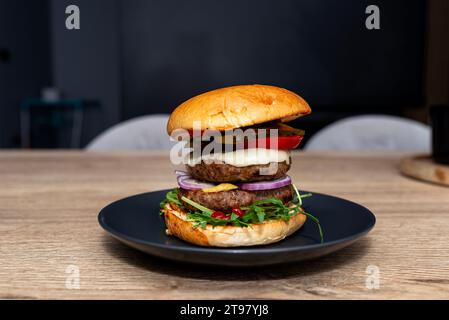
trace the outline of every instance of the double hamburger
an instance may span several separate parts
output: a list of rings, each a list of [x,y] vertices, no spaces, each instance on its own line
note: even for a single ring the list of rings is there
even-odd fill
[[[304,195],[300,195],[287,173],[291,166],[290,150],[295,149],[301,142],[304,132],[286,125],[287,122],[310,113],[311,109],[305,100],[295,93],[278,87],[262,85],[243,85],[219,89],[204,93],[187,100],[175,109],[168,120],[167,131],[173,137],[180,133],[185,137],[184,142],[189,151],[184,158],[185,171],[176,171],[179,188],[169,191],[161,204],[161,210],[164,216],[167,234],[175,236],[185,241],[202,246],[232,247],[270,244],[281,240],[298,230],[305,222],[308,216],[317,222],[315,218],[304,211],[301,206]]]

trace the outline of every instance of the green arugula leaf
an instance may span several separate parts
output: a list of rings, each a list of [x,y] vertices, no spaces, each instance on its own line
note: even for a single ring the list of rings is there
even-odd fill
[[[181,201],[179,200],[178,195],[179,190],[176,188],[167,192],[165,199],[160,203],[160,209],[164,208],[167,203],[175,203],[178,207],[183,208],[183,205]]]
[[[264,222],[265,218],[265,212],[259,208],[257,208],[256,213],[258,220],[260,223]]]

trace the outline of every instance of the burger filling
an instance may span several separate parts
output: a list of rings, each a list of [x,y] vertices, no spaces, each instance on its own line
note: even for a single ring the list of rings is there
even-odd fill
[[[293,216],[300,214],[315,218],[303,210],[301,206],[303,198],[310,196],[310,194],[300,195],[292,184],[290,187],[295,190],[295,194],[292,198],[292,200],[285,203],[280,199],[273,197],[269,197],[257,200],[248,205],[232,208],[225,208],[228,210],[219,211],[205,206],[181,194],[183,191],[179,188],[172,190],[166,194],[166,198],[161,204],[162,212],[166,212],[166,206],[168,205],[175,209],[181,210],[187,214],[187,219],[194,223],[194,228],[199,227],[205,228],[208,224],[214,226],[221,226],[230,225],[238,227],[248,227],[252,224],[259,223],[269,220],[282,220],[287,221]],[[286,189],[282,191],[278,190],[278,192],[287,193]]]
[[[254,126],[256,134],[251,137],[235,137],[229,145],[225,139],[216,141],[220,148],[214,149],[202,142],[195,148],[192,142],[193,151],[201,148],[201,154],[196,156],[190,154],[186,160],[186,166],[187,172],[177,171],[179,188],[169,191],[161,204],[161,211],[169,215],[169,209],[179,210],[186,214],[187,219],[192,222],[194,227],[219,226],[229,225],[239,227],[248,227],[269,220],[281,220],[288,221],[292,216],[303,214],[317,223],[321,235],[321,228],[317,219],[302,209],[302,199],[311,195],[309,194],[301,195],[291,180],[286,174],[290,168],[290,160],[289,150],[296,148],[302,140],[303,132],[281,123],[267,123],[261,125],[263,129],[276,128],[280,135],[272,137],[259,134],[260,126]]]
[[[214,211],[231,212],[235,208],[240,208],[249,206],[259,200],[270,198],[275,198],[280,200],[284,204],[288,204],[292,199],[292,185],[269,190],[249,191],[239,189],[217,192],[205,192],[201,190],[188,190],[180,188],[178,192],[178,197],[180,201],[182,201],[184,206],[191,210],[195,210],[196,209],[181,199],[184,197],[187,198]]]
[[[193,166],[186,166],[188,173],[194,178],[200,180],[211,182],[240,182],[263,181],[277,179],[283,177],[290,168],[290,158],[288,161],[278,162],[276,163],[272,162],[265,164],[260,164],[245,166],[236,166],[218,161],[207,163],[203,161]]]

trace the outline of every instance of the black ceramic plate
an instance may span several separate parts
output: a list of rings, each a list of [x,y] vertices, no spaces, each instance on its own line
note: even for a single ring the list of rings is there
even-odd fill
[[[319,218],[324,231],[324,242],[320,243],[319,234],[316,226],[309,218],[302,228],[292,235],[277,243],[263,246],[228,248],[204,247],[193,245],[165,234],[165,226],[163,217],[159,213],[159,204],[168,190],[164,190],[132,196],[115,202],[102,209],[98,217],[100,225],[113,236],[124,243],[134,248],[159,257],[186,262],[215,265],[242,266],[266,265],[298,261],[319,257],[338,250],[351,244],[371,230],[375,223],[375,217],[369,210],[355,203],[339,198],[314,192],[312,197],[304,199],[303,204],[304,209]]]

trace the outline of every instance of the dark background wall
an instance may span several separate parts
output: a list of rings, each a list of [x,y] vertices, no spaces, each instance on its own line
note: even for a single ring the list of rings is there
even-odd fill
[[[313,107],[314,113],[300,124],[311,133],[328,123],[341,117],[358,113],[375,112],[403,114],[404,108],[424,105],[423,83],[426,5],[424,1],[374,1],[381,9],[381,30],[370,31],[365,28],[365,8],[373,1],[349,0],[345,1],[329,0],[244,0],[214,1],[136,0],[132,1],[110,0],[53,0],[25,1],[0,0],[0,48],[5,47],[12,53],[10,63],[0,63],[0,120],[1,128],[0,147],[18,146],[18,104],[23,97],[38,96],[42,86],[52,85],[61,89],[66,98],[80,98],[97,100],[102,106],[87,113],[83,133],[83,144],[108,127],[122,120],[149,113],[168,113],[182,101],[198,93],[222,86],[247,83],[262,83],[282,86],[302,94]],[[81,12],[81,30],[66,30],[65,25],[65,7],[70,4],[79,5]]]
[[[422,79],[425,5],[423,1],[375,1],[381,8],[381,30],[371,32],[365,28],[365,9],[372,1],[348,1],[326,0],[302,1],[290,0],[274,1],[270,0],[186,1],[137,0],[132,2],[122,2],[123,29],[124,95],[125,107],[123,115],[127,118],[151,111],[166,112],[192,95],[215,88],[235,84],[260,83],[277,85],[291,89],[301,94],[315,107],[314,111],[325,110],[337,110],[341,107],[351,107],[353,111],[365,112],[370,105],[381,111],[396,111],[405,104],[418,104],[423,100]]]
[[[41,88],[51,84],[51,70],[50,65],[51,61],[50,42],[49,34],[50,30],[48,1],[28,1],[24,0],[8,1],[0,0],[0,48],[3,52],[3,58],[0,62],[0,147],[9,147],[18,145],[20,128],[19,117],[19,103],[23,97],[32,96],[38,96]]]
[[[120,33],[121,27],[118,0],[102,0],[98,1],[86,0],[51,0],[51,18],[52,26],[51,33],[53,62],[52,67],[54,85],[62,90],[66,98],[81,98],[100,101],[100,109],[87,109],[82,141],[87,142],[100,132],[121,120],[121,108],[122,104],[121,95],[121,65],[120,56],[121,52]],[[79,6],[81,14],[81,30],[68,30],[65,26],[66,15],[65,10],[67,5],[75,4]]]

